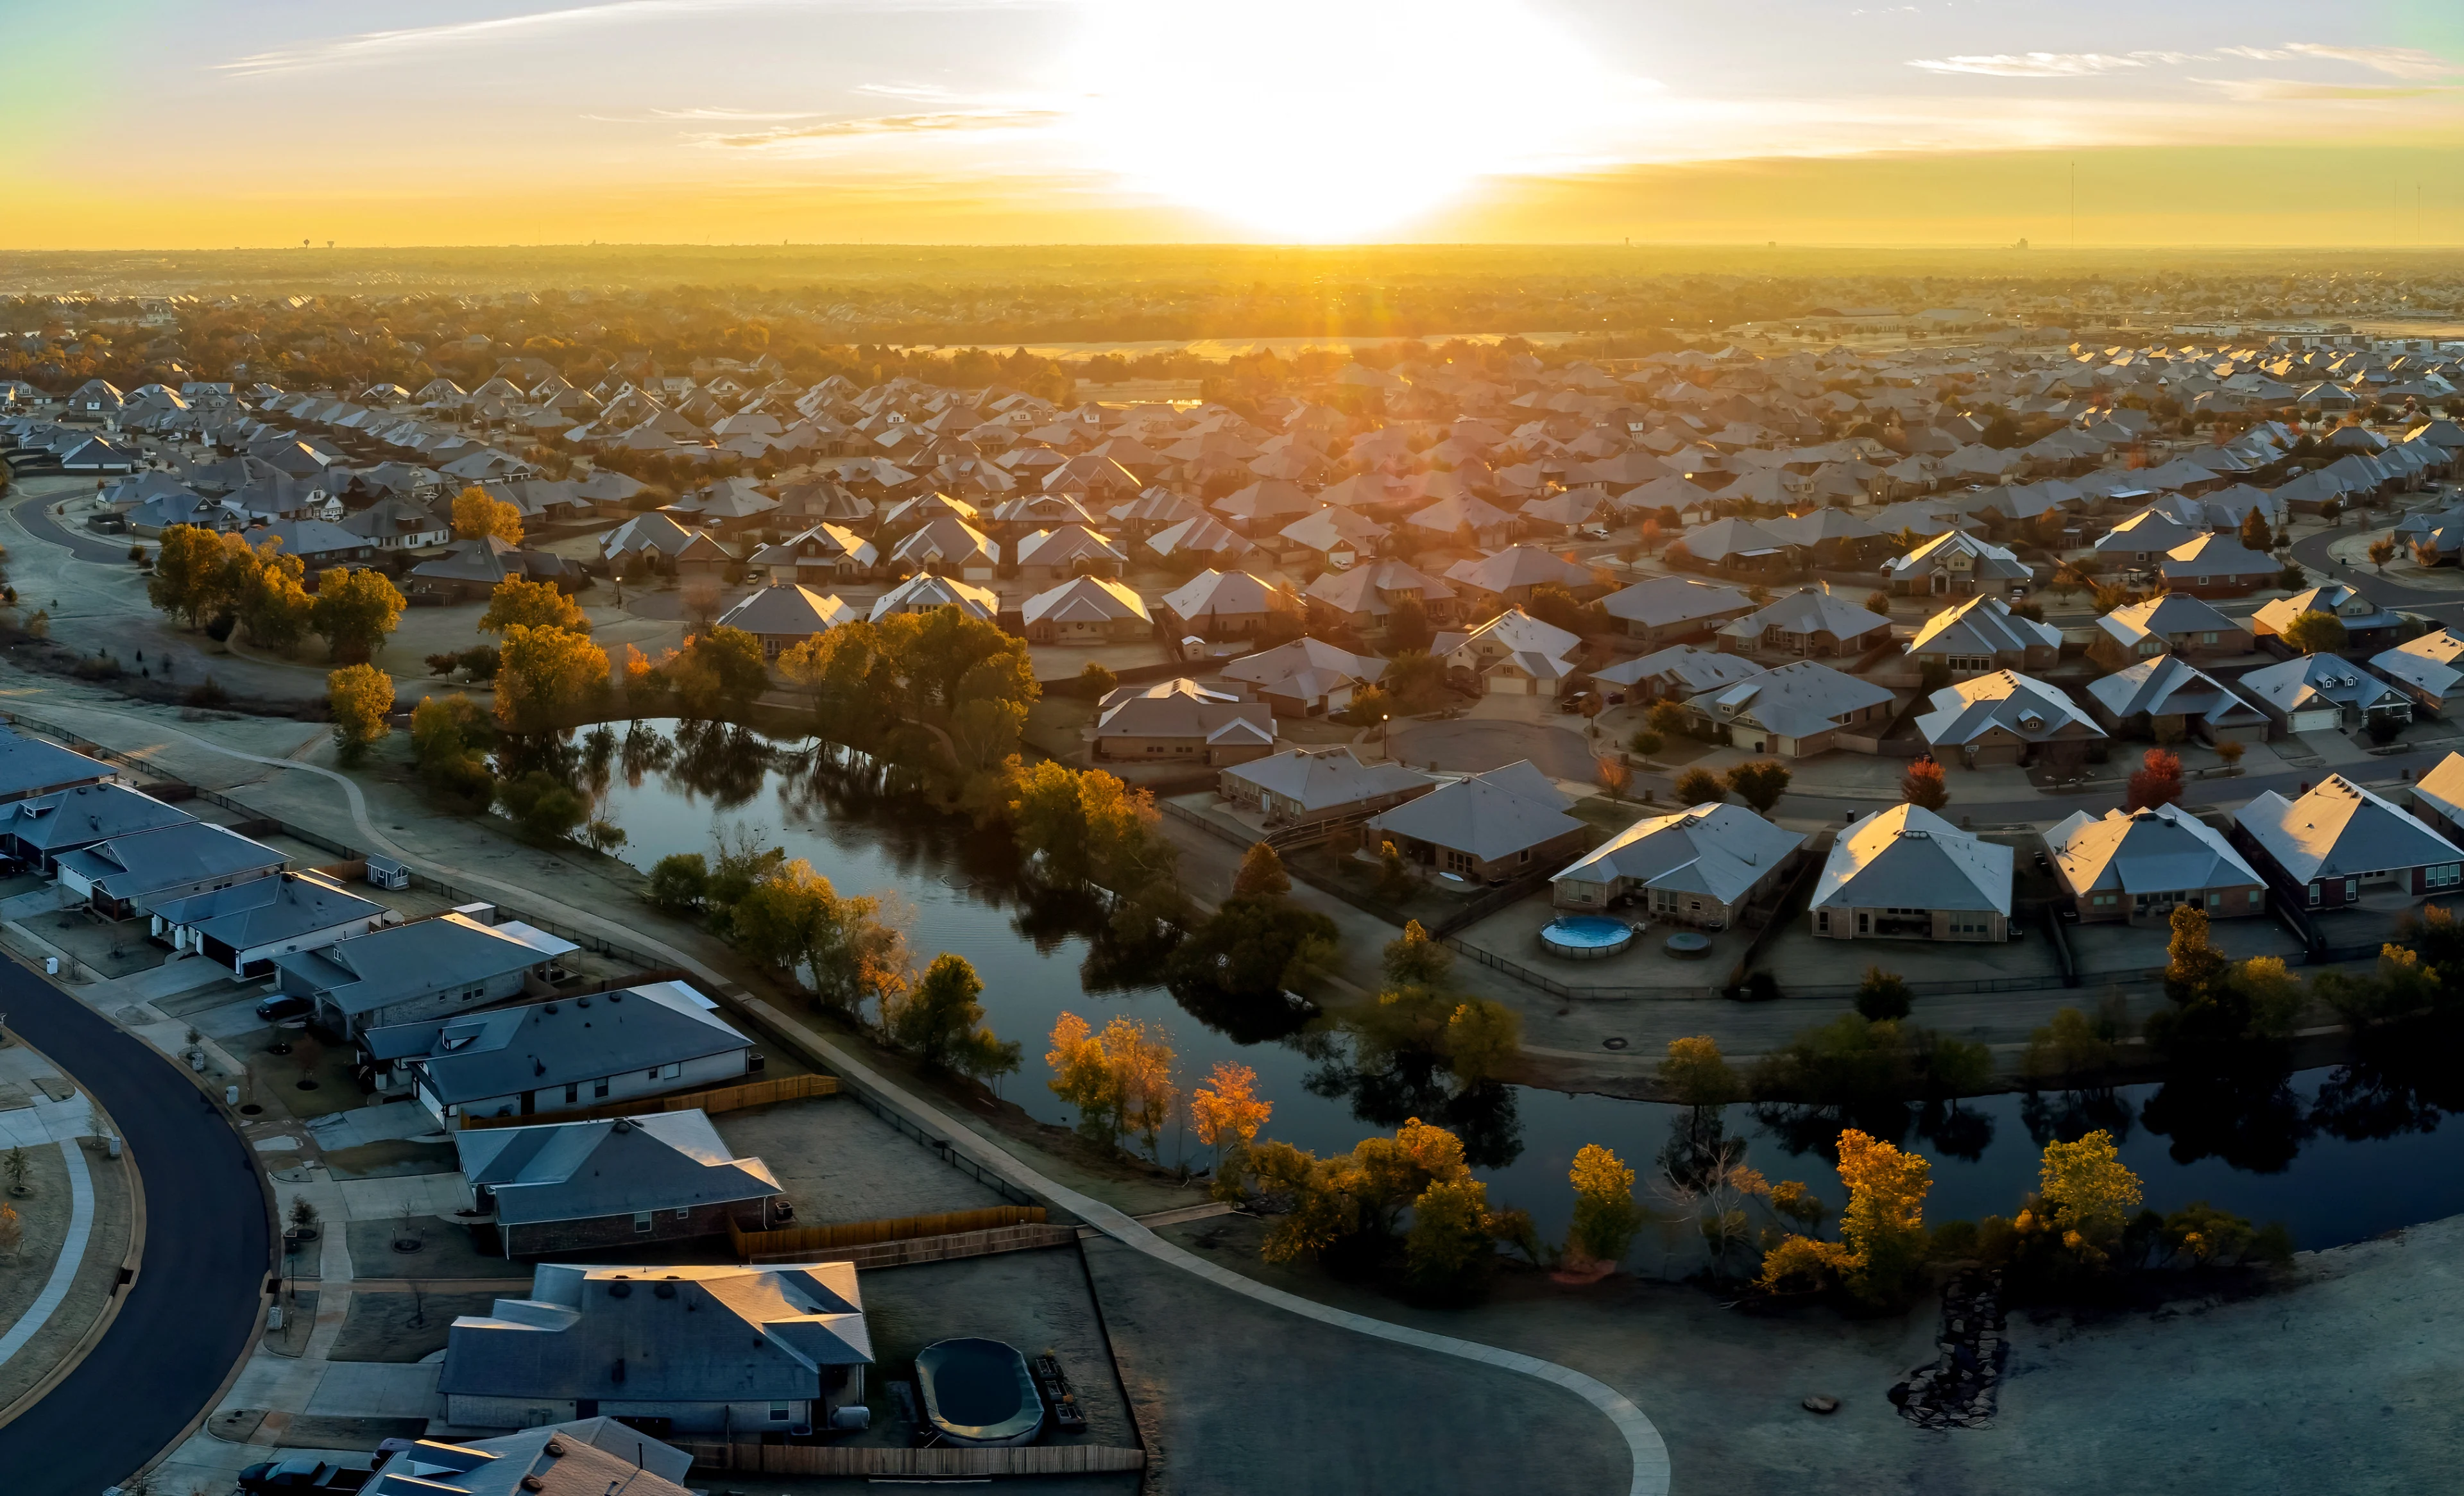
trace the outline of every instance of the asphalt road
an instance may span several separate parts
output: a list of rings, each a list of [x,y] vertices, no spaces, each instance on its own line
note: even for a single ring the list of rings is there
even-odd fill
[[[0,961],[0,1005],[10,1028],[69,1071],[111,1114],[143,1178],[147,1237],[142,1268],[111,1328],[82,1362],[44,1398],[0,1430],[0,1486],[14,1496],[97,1496],[172,1442],[213,1398],[248,1344],[273,1259],[270,1228],[254,1162],[243,1140],[207,1098],[164,1057],[13,960]]]
[[[55,493],[28,496],[12,506],[12,513],[20,524],[38,538],[65,547],[81,560],[98,562],[125,564],[132,538],[122,538],[116,542],[83,529],[64,526],[49,513],[48,506],[66,495]]]

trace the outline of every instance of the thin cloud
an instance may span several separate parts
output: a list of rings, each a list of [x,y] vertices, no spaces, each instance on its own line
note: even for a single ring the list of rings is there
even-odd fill
[[[2395,47],[2356,47],[2311,43],[2286,43],[2281,48],[2270,49],[2246,46],[2232,46],[2216,49],[2220,55],[2259,61],[2281,61],[2312,58],[2351,63],[2400,78],[2431,79],[2453,76],[2458,69],[2453,61],[2419,49]]]
[[[254,54],[215,65],[234,77],[254,77],[383,63],[442,50],[515,42],[614,25],[723,11],[787,9],[888,11],[990,10],[1043,3],[1039,0],[605,0],[601,3],[487,19],[359,33]]]
[[[707,137],[708,143],[737,149],[759,149],[804,142],[906,135],[922,135],[1027,128],[1067,119],[1063,111],[1037,109],[958,111],[870,117],[753,133]]]
[[[2190,55],[2160,52],[2137,52],[2122,55],[2032,52],[2021,54],[1965,55],[1910,60],[1908,65],[1927,72],[2010,77],[2061,78],[2097,76],[2123,70],[2143,69],[2154,63],[2176,63],[2190,60]]]
[[[680,109],[650,109],[650,120],[679,120],[759,122],[817,119],[822,117],[822,111],[766,111],[719,107],[693,107]]]

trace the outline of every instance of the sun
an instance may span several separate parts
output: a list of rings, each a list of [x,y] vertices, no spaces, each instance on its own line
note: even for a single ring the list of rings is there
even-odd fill
[[[1596,74],[1585,52],[1550,23],[1509,0],[1095,0],[1067,67],[1088,159],[1133,188],[1210,212],[1260,232],[1299,241],[1342,241],[1393,229],[1454,197],[1481,176],[1510,168],[1561,143]]]

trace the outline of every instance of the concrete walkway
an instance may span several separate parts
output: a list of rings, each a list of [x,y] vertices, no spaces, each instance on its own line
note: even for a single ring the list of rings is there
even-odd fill
[[[0,1364],[14,1356],[48,1322],[67,1297],[91,1243],[95,1213],[95,1192],[80,1143],[73,1136],[57,1142],[70,1179],[72,1216],[57,1257],[42,1290],[14,1325],[0,1336]]]
[[[1362,1316],[1279,1290],[1204,1261],[1162,1240],[1122,1211],[1058,1184],[862,1064],[855,1056],[687,954],[610,919],[546,899],[536,890],[502,886],[469,870],[441,866],[411,854],[380,833],[368,818],[362,788],[348,777],[324,767],[231,750],[163,723],[108,713],[220,755],[328,779],[342,787],[354,825],[367,846],[435,875],[494,888],[517,907],[542,908],[568,921],[660,955],[757,1011],[765,1022],[796,1033],[842,1074],[900,1108],[913,1119],[1030,1192],[1061,1205],[1113,1239],[1165,1264],[1287,1312],[1362,1334],[1547,1380],[1581,1397],[1609,1418],[1629,1447],[1633,1466],[1628,1496],[1666,1496],[1671,1481],[1665,1443],[1648,1419],[1630,1399],[1595,1377],[1536,1357]],[[330,1244],[325,1295],[320,1296],[318,1332],[302,1360],[320,1360],[331,1344],[324,1297],[348,1298],[334,1292]]]

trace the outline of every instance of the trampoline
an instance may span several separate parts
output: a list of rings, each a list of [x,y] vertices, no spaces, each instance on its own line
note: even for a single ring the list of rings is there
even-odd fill
[[[1619,920],[1598,916],[1560,916],[1542,928],[1538,936],[1545,951],[1562,958],[1579,960],[1601,959],[1627,950],[1636,936],[1632,927]]]
[[[1670,956],[1682,958],[1699,958],[1707,955],[1711,945],[1708,937],[1699,933],[1687,931],[1672,935],[1664,941],[1664,948]]]
[[[914,1366],[927,1418],[939,1436],[949,1443],[973,1446],[1024,1445],[1032,1441],[1042,1428],[1045,1410],[1025,1359],[1013,1348],[999,1341],[973,1337],[945,1340],[927,1347],[916,1357]]]

